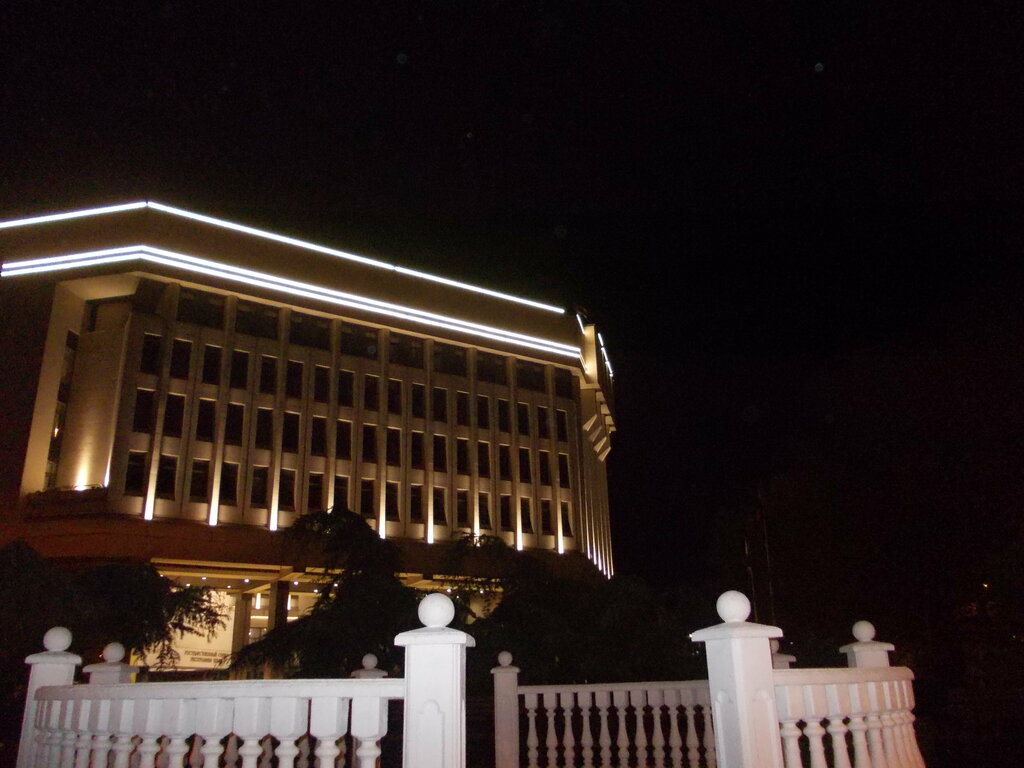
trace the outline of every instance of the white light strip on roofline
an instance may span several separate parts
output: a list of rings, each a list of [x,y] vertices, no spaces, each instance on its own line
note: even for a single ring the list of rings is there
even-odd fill
[[[81,210],[56,214],[45,215],[0,222],[0,230],[20,226],[45,223],[76,218],[120,212],[147,207],[148,204],[144,201]]]
[[[182,268],[214,276],[372,312],[540,350],[560,355],[574,357],[579,354],[579,348],[557,342],[504,330],[350,294],[210,261],[196,257],[141,245],[84,253],[5,263],[0,268],[0,277],[6,277],[139,259],[177,268]]]
[[[574,313],[581,331],[581,333],[585,333],[585,329],[583,321],[579,313]]]

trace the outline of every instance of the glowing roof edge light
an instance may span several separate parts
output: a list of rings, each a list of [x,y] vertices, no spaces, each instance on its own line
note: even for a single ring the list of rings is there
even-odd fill
[[[0,229],[32,225],[96,215],[108,214],[143,208],[147,208],[293,246],[426,280],[559,314],[566,313],[563,308],[411,269],[256,228],[184,210],[152,201],[140,201],[124,204],[87,209],[57,214],[38,216],[0,222]]]
[[[255,271],[211,261],[197,257],[142,245],[135,245],[103,250],[5,263],[0,266],[0,277],[9,277],[139,259],[305,297],[477,336],[570,357],[579,356],[580,348],[562,343],[391,303]]]

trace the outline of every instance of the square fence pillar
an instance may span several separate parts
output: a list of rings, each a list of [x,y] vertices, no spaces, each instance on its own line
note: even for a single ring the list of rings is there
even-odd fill
[[[24,661],[31,667],[29,677],[16,768],[34,768],[37,764],[36,757],[37,743],[35,731],[37,710],[36,693],[40,687],[49,686],[69,685],[73,683],[76,667],[82,663],[81,657],[67,651],[72,641],[72,633],[64,627],[53,627],[44,635],[43,642],[46,651],[30,655]]]

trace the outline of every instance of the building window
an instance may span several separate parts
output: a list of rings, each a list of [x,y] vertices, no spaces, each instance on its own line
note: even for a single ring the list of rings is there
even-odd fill
[[[478,353],[476,357],[476,376],[478,381],[503,385],[507,384],[507,376],[506,371],[505,358],[486,353]]]
[[[468,450],[469,442],[467,439],[459,438],[456,441],[456,457],[457,473],[465,475],[470,473],[469,466]]]
[[[519,388],[529,390],[541,392],[545,392],[545,386],[544,367],[539,364],[522,360],[517,360],[515,365],[516,371],[516,383]]]
[[[213,328],[223,328],[225,299],[219,294],[197,291],[192,289],[182,288],[180,290],[177,311],[177,320]]]
[[[568,416],[566,411],[562,410],[556,410],[556,419],[557,439],[562,442],[568,442]]]
[[[519,448],[518,454],[519,462],[519,478],[520,482],[528,483],[532,482],[531,463],[530,451],[526,448]]]
[[[410,463],[412,468],[418,469],[422,469],[424,465],[424,435],[420,432],[412,432],[410,443]]]
[[[425,385],[414,382],[411,386],[411,410],[413,418],[425,418]]]
[[[313,398],[316,403],[327,403],[329,398],[329,368],[323,366],[317,365],[314,369]]]
[[[222,354],[222,348],[218,346],[206,345],[204,349],[202,372],[202,382],[215,385],[220,383],[220,373]]]
[[[159,375],[160,371],[161,351],[161,336],[147,333],[143,337],[143,341],[140,364],[140,369],[141,373]]]
[[[447,472],[447,440],[445,436],[436,434],[433,438],[433,467],[435,471],[443,472]]]
[[[570,508],[568,502],[563,501],[560,504],[562,531],[562,536],[571,537],[573,536],[571,523]]]
[[[509,401],[502,399],[497,399],[498,427],[499,431],[504,432],[510,432],[510,405]]]
[[[161,455],[159,459],[156,483],[156,497],[163,499],[174,499],[175,495],[177,464],[177,457],[171,456]]]
[[[313,416],[311,422],[310,451],[311,456],[325,456],[327,448],[327,421],[325,417]]]
[[[447,390],[444,388],[434,387],[432,391],[432,416],[434,421],[443,422],[447,422]]]
[[[235,332],[274,340],[278,338],[278,309],[267,305],[239,301],[237,305],[235,324]]]
[[[303,363],[299,361],[289,360],[286,365],[285,380],[286,392],[286,396],[292,398],[302,398],[303,394],[303,379],[304,367]]]
[[[189,498],[191,502],[196,502],[207,503],[209,499],[210,467],[210,461],[204,460],[194,459],[192,463]]]
[[[172,394],[168,394],[166,402],[163,435],[171,437],[181,437],[183,430],[185,399],[184,395]]]
[[[424,519],[423,498],[423,485],[411,485],[410,490],[409,521],[415,523],[422,523]]]
[[[537,406],[537,416],[538,436],[543,439],[547,439],[550,437],[549,418],[549,412],[547,407],[541,406]]]
[[[423,343],[421,339],[392,333],[390,339],[389,361],[393,364],[422,369],[423,365]]]
[[[507,495],[500,495],[499,505],[500,525],[502,531],[512,531],[513,527],[511,517],[511,496]]]
[[[351,455],[352,441],[351,422],[342,420],[338,420],[336,424],[335,454],[337,459],[351,460]]]
[[[539,473],[540,483],[543,485],[551,485],[550,459],[550,454],[546,451],[540,451],[538,455]]]
[[[439,342],[435,342],[433,349],[433,368],[435,372],[465,377],[467,373],[466,351],[464,348]]]
[[[553,524],[551,501],[545,499],[541,501],[541,523],[542,533],[546,535],[553,535],[555,532]]]
[[[389,466],[400,466],[401,462],[401,434],[400,429],[388,428],[386,434],[386,461]]]
[[[216,424],[216,401],[209,399],[200,399],[197,415],[196,426],[196,439],[200,441],[211,442],[214,440],[214,436]]]
[[[295,506],[295,494],[296,474],[294,470],[288,469],[282,469],[280,473],[279,502],[279,508],[285,510],[294,510]]]
[[[157,314],[158,308],[166,287],[166,283],[145,278],[140,278],[132,299],[133,308],[140,312],[148,314]]]
[[[321,317],[303,314],[293,311],[290,318],[289,342],[294,344],[326,350],[330,350],[330,320]]]
[[[364,376],[364,409],[372,411],[377,411],[379,407],[379,377],[369,374]]]
[[[230,387],[238,389],[248,389],[249,363],[249,352],[238,350],[234,350],[232,353],[230,373]]]
[[[469,426],[470,422],[469,407],[469,395],[465,392],[458,391],[456,394],[456,423],[460,426]]]
[[[263,355],[261,358],[259,388],[260,393],[272,394],[276,393],[277,385],[277,358],[270,356]]]
[[[340,338],[340,351],[345,354],[371,359],[376,359],[378,355],[378,330],[368,327],[346,323],[342,327]]]
[[[254,507],[263,508],[267,508],[267,501],[269,474],[268,467],[262,466],[254,466],[252,472],[252,481],[250,497],[250,505]]]
[[[156,392],[146,389],[137,389],[135,405],[133,416],[133,431],[138,432],[147,433],[151,433],[154,425],[155,403]]]
[[[566,488],[570,487],[569,458],[568,454],[558,454],[558,465],[559,483],[560,487]]]
[[[446,505],[446,490],[443,488],[435,487],[433,490],[433,524],[436,526],[447,526]]]
[[[524,533],[533,533],[533,524],[531,515],[530,502],[529,498],[520,498],[520,521],[521,531]]]
[[[338,373],[337,405],[347,407],[352,407],[354,403],[354,372],[346,370],[340,370]]]
[[[364,425],[362,429],[362,458],[363,462],[375,463],[377,460],[377,430],[376,425]]]
[[[345,476],[338,475],[334,477],[333,504],[335,509],[349,510],[348,491],[348,478]]]
[[[402,382],[398,380],[389,379],[387,389],[387,399],[388,413],[393,414],[400,415],[402,411]]]
[[[367,518],[372,518],[376,517],[375,504],[374,480],[370,479],[362,479],[360,485],[360,514]]]
[[[464,490],[458,490],[456,496],[456,523],[459,528],[470,528],[468,491]]]
[[[323,510],[324,475],[321,473],[309,473],[307,481],[306,496],[307,512],[317,512]]]
[[[399,508],[399,483],[387,482],[385,486],[385,520],[391,522],[401,522]]]
[[[259,449],[271,449],[273,444],[273,410],[266,408],[257,408],[255,440],[255,447]]]
[[[477,395],[477,426],[481,429],[489,429],[490,425],[489,410],[489,397],[482,395]]]
[[[245,405],[236,403],[229,403],[227,407],[226,425],[225,432],[225,443],[229,445],[241,445],[243,435],[244,417]]]
[[[482,478],[490,478],[490,457],[489,444],[480,440],[477,444],[477,468],[478,476]]]
[[[511,480],[511,470],[510,447],[507,445],[499,445],[499,478],[502,480]]]
[[[478,496],[478,506],[479,526],[483,529],[489,529],[492,527],[490,515],[489,502],[489,495],[481,492]]]
[[[556,396],[570,399],[574,397],[573,375],[569,370],[562,368],[555,368],[554,375],[554,387]]]
[[[520,435],[530,435],[530,430],[529,405],[524,403],[517,403],[517,427]]]
[[[146,468],[147,454],[143,452],[137,452],[131,451],[128,455],[125,477],[125,486],[124,493],[128,496],[141,496],[145,494],[147,477]]]
[[[180,339],[175,339],[172,344],[170,367],[170,375],[172,378],[189,379],[192,345],[191,341]]]
[[[282,442],[282,451],[290,453],[297,453],[299,448],[300,430],[300,417],[298,413],[286,412],[283,419]]]
[[[238,481],[239,475],[239,465],[235,463],[223,462],[221,470],[221,479],[219,493],[219,500],[221,504],[233,506],[237,504]]]

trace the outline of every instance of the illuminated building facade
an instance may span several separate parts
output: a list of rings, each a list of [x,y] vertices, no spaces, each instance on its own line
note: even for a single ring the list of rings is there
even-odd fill
[[[310,564],[277,533],[305,511],[343,506],[361,514],[376,531],[402,545],[411,581],[429,581],[437,566],[434,544],[472,533],[499,536],[514,548],[583,555],[609,576],[612,568],[605,462],[612,430],[610,363],[596,328],[562,309],[148,201],[0,223],[0,251],[8,365],[2,376],[8,397],[2,467],[5,539],[19,535],[47,556],[70,558],[142,558],[182,581],[204,579],[246,608],[233,630],[235,647],[260,626],[259,605],[271,605],[262,626],[272,625],[311,598]]]

